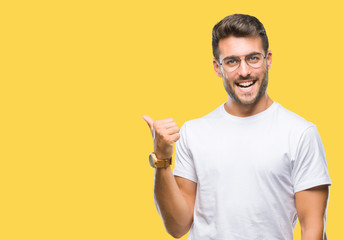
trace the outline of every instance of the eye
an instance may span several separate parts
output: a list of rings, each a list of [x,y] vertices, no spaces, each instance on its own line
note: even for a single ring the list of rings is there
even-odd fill
[[[261,57],[258,55],[252,55],[247,57],[247,61],[252,62],[256,62],[260,61]]]
[[[233,66],[231,65],[236,65],[239,61],[236,59],[226,59],[225,61],[224,59],[224,64],[226,65]]]

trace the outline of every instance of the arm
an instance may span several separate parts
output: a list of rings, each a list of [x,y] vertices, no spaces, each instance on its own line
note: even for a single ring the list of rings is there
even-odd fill
[[[328,199],[328,194],[329,190],[327,185],[323,185],[315,187],[302,191],[296,192],[295,195],[296,207],[299,220],[301,228],[301,236],[302,240],[326,240],[326,233],[324,227],[324,223],[326,216],[326,210]]]
[[[156,207],[162,219],[167,232],[175,238],[180,238],[189,231],[193,221],[193,212],[196,193],[196,183],[187,179],[179,177],[174,177],[171,171],[170,167],[165,168],[155,169],[154,198]],[[148,116],[143,116],[143,119],[147,122],[154,140],[154,151],[158,159],[168,159],[172,156],[175,142],[180,138],[179,129],[176,124],[171,118],[154,121]]]
[[[155,185],[154,190],[155,204],[158,211],[163,220],[165,227],[169,234],[176,238],[180,238],[189,231],[193,221],[193,214],[196,191],[196,183],[187,179],[179,177],[174,177],[169,167],[168,168],[156,169],[155,172]]]

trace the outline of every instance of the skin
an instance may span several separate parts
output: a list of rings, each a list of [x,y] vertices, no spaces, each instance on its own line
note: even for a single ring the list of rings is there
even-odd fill
[[[326,232],[324,230],[324,220],[323,220],[325,213],[328,201],[328,197],[329,191],[328,184],[319,186],[295,193],[296,207],[299,220],[301,228],[301,240],[327,240]]]
[[[214,58],[213,65],[217,76],[223,79],[224,87],[228,94],[228,100],[224,106],[226,111],[234,116],[245,117],[252,116],[265,110],[273,103],[266,91],[268,83],[268,71],[271,67],[272,61],[272,53],[268,50],[267,57],[262,67],[257,69],[252,68],[243,60],[245,55],[254,52],[259,52],[264,54],[261,37],[229,37],[219,41],[220,61],[227,56],[241,56],[241,65],[236,71],[228,73],[224,71]],[[155,173],[154,196],[156,208],[161,216],[167,232],[175,238],[179,238],[188,232],[193,222],[193,214],[196,195],[197,183],[184,178],[173,176],[170,167],[165,168],[155,169]],[[326,234],[324,231],[324,217],[328,199],[328,185],[319,186],[295,193],[296,207],[301,227],[302,240],[319,240],[326,239]],[[174,120],[170,118],[154,121],[151,117],[144,115],[143,119],[147,122],[154,140],[154,151],[158,159],[167,159],[172,156],[175,142],[180,138],[179,129]],[[242,92],[235,83],[248,79],[253,79],[257,80],[255,84],[250,92]]]
[[[266,59],[262,67],[257,69],[250,67],[241,57],[241,63],[239,68],[233,72],[229,73],[225,72],[223,68],[217,63],[216,59],[213,59],[213,63],[214,69],[218,77],[222,78],[223,80],[224,87],[228,94],[228,100],[225,104],[225,110],[229,113],[236,116],[243,117],[254,115],[267,109],[273,102],[266,92],[268,81],[268,71],[271,67],[272,63],[272,52],[268,51]],[[262,45],[262,41],[260,37],[242,37],[238,38],[232,36],[219,41],[219,48],[220,52],[219,59],[221,62],[225,57],[232,56],[240,56],[249,54],[253,52],[258,52],[265,54]],[[235,83],[248,79],[257,79],[253,91],[244,94]]]
[[[154,195],[155,205],[162,219],[165,227],[168,233],[175,238],[180,238],[189,231],[193,221],[193,215],[196,193],[197,184],[187,179],[179,177],[174,177],[170,167],[155,169]],[[167,159],[172,156],[175,142],[180,138],[179,129],[174,120],[170,118],[154,121],[151,117],[144,115],[143,118],[147,123],[150,129],[154,142],[154,151],[158,159]]]

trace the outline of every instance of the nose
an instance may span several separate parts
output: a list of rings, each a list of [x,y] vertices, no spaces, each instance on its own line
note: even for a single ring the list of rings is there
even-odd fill
[[[243,60],[243,62],[242,60],[238,69],[238,74],[243,77],[245,77],[251,74],[251,69],[249,65]]]

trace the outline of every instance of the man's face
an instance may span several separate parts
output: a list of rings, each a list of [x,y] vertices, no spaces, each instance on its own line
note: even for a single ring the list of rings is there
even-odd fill
[[[254,68],[248,65],[245,61],[245,55],[248,55],[252,53],[262,53],[264,57],[265,55],[262,45],[262,39],[259,37],[235,37],[231,36],[219,41],[219,48],[220,52],[219,59],[221,63],[224,58],[240,56],[241,60],[240,66],[233,72],[228,72],[214,60],[213,61],[214,67],[216,72],[219,77],[222,77],[225,89],[231,98],[237,103],[241,105],[249,105],[257,103],[260,98],[265,94],[268,83],[268,71],[271,66],[271,59],[272,55],[270,51],[268,53],[266,59],[263,59],[263,65],[259,68]]]

